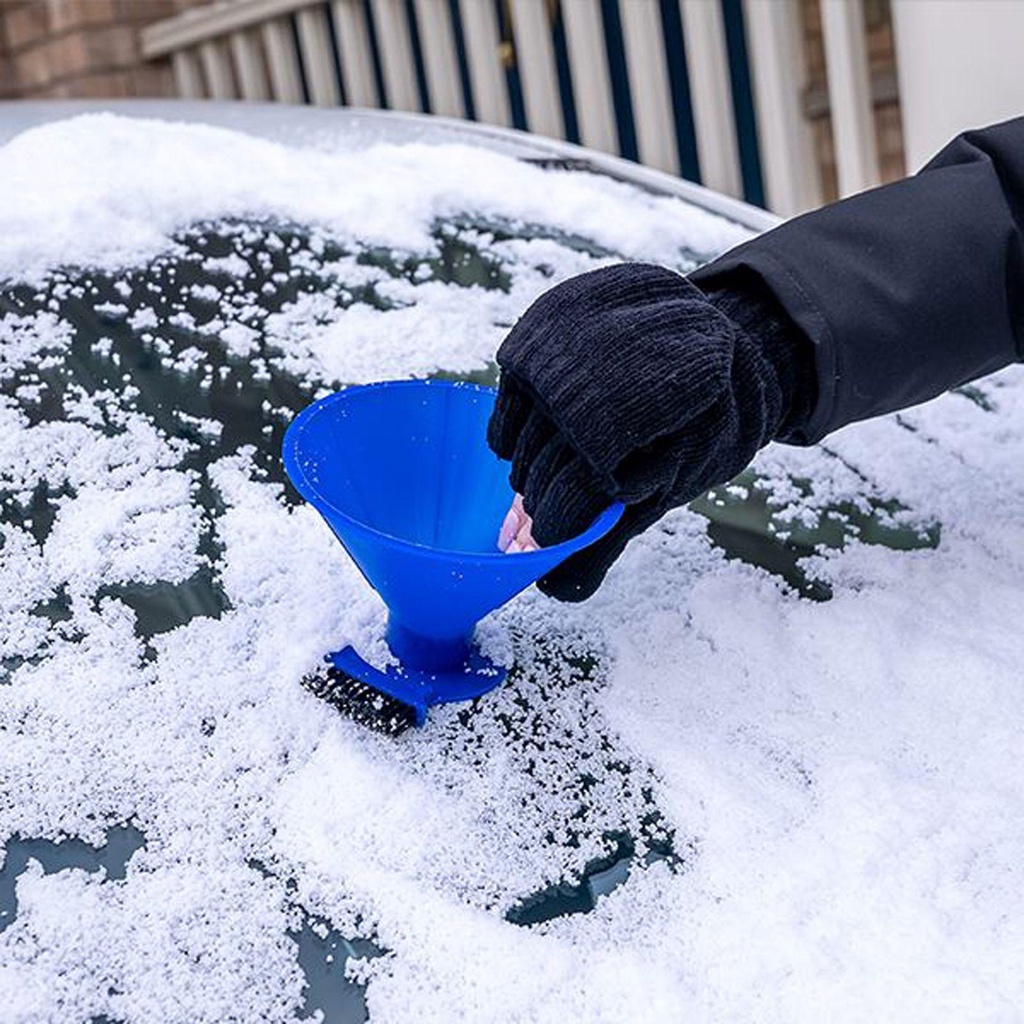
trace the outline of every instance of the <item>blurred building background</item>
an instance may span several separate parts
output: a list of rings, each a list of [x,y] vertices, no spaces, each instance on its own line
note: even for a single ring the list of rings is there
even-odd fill
[[[1024,67],[1014,42],[1024,37],[1023,0],[216,0],[0,0],[0,98],[204,97],[380,107],[466,117],[566,139],[653,165],[787,215],[901,175],[962,126],[1024,111]]]
[[[173,16],[190,6],[189,0],[0,0],[0,98],[109,98],[174,96],[176,91],[170,60],[149,61],[142,54],[140,31],[148,25]],[[209,0],[192,0],[193,7]]]

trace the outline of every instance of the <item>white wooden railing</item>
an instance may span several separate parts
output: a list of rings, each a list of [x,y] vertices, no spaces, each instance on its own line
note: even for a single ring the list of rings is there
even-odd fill
[[[750,195],[750,180],[762,183],[765,205],[783,215],[817,206],[821,198],[820,177],[803,104],[805,69],[797,0],[742,0],[742,20],[756,141],[739,132],[743,96],[736,96],[738,47],[728,45],[723,0],[678,0],[679,54],[672,53],[662,0],[618,0],[619,40],[628,78],[628,119],[636,151],[623,152],[621,102],[617,107],[605,12],[599,0],[395,0],[222,0],[150,26],[143,33],[143,52],[152,59],[170,55],[180,96],[378,107],[464,117],[504,126],[514,124],[557,139],[568,137],[566,77],[571,83],[571,109],[582,144],[631,157],[669,172],[696,175],[679,155],[695,147],[701,183],[733,196]],[[821,0],[840,188],[845,195],[878,181],[861,0]],[[687,97],[671,84],[673,60],[684,53]]]

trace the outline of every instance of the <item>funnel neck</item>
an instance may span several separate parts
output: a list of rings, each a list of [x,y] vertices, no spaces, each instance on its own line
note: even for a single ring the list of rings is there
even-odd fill
[[[392,613],[388,619],[386,638],[391,652],[405,668],[427,673],[445,673],[460,670],[467,664],[471,648],[470,635],[451,638],[430,637],[416,631],[401,622]]]

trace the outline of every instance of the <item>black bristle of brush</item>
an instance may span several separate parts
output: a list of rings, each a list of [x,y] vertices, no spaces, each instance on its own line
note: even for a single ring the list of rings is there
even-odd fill
[[[386,735],[397,736],[415,724],[416,713],[413,707],[330,665],[325,665],[322,669],[305,677],[302,682],[314,695],[322,699],[356,722]]]

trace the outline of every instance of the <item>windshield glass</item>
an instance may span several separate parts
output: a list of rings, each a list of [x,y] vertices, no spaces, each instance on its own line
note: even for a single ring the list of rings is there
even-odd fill
[[[959,506],[935,484],[996,416],[1002,382],[948,396],[946,420],[915,413],[808,451],[769,448],[746,474],[669,516],[631,548],[594,602],[562,607],[530,591],[482,623],[481,637],[512,666],[507,684],[478,702],[437,709],[426,728],[391,740],[362,731],[301,685],[325,652],[350,643],[367,652],[382,642],[383,608],[323,525],[289,486],[280,463],[281,438],[293,415],[319,396],[349,384],[419,375],[495,383],[494,350],[519,313],[556,280],[615,260],[647,258],[686,272],[747,235],[742,227],[685,204],[583,171],[540,167],[462,146],[372,148],[356,156],[300,153],[225,132],[90,118],[35,130],[0,152],[0,179],[19,197],[0,248],[0,382],[4,629],[0,683],[0,767],[9,799],[0,809],[0,956],[37,980],[61,976],[68,1019],[295,1020],[323,1009],[327,1020],[408,1019],[440,991],[439,1020],[470,1005],[467,984],[508,971],[494,993],[507,1020],[525,1003],[571,986],[558,972],[582,971],[579,995],[565,994],[566,1019],[648,997],[674,1002],[684,984],[668,970],[689,910],[728,940],[730,923],[715,917],[716,876],[733,884],[833,797],[821,735],[838,714],[852,750],[869,749],[879,720],[854,702],[855,659],[900,661],[893,643],[902,572],[921,572],[921,602],[937,583],[929,567]],[[630,956],[657,967],[604,989],[606,936],[623,936]],[[53,163],[86,137],[91,155],[73,176]],[[901,770],[890,735],[878,771]],[[823,899],[835,894],[825,871],[807,882]],[[845,883],[864,881],[870,867],[857,862]],[[880,604],[852,612],[862,591]],[[537,952],[517,944],[524,928]]]

